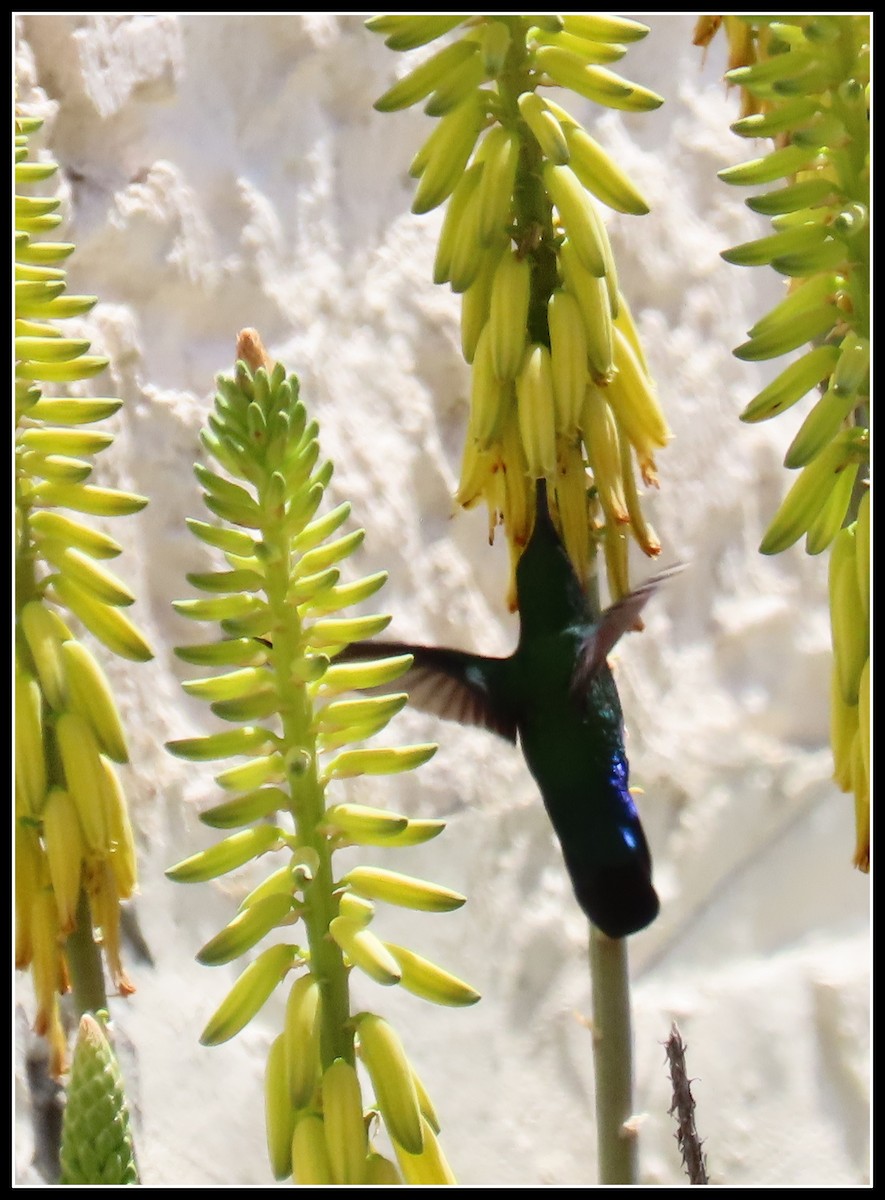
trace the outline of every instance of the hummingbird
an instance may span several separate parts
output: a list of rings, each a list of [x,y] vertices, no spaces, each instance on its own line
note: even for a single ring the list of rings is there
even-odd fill
[[[373,658],[379,654],[412,654],[413,663],[395,686],[409,693],[409,702],[417,709],[464,724],[484,728],[516,745],[517,740],[555,830],[577,901],[589,920],[610,938],[621,938],[647,927],[659,913],[659,900],[653,885],[651,854],[628,783],[629,767],[625,751],[623,717],[616,684],[606,657],[624,632],[636,626],[640,612],[660,582],[682,568],[679,564],[655,576],[595,617],[549,513],[544,482],[538,482],[535,528],[517,564],[516,581],[519,639],[515,650],[508,658],[488,657],[455,649],[379,641],[355,643],[342,653],[341,659]]]

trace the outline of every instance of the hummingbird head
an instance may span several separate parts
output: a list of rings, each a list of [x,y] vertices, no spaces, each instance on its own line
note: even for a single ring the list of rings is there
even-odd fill
[[[517,565],[516,582],[521,631],[533,634],[561,630],[577,619],[582,619],[586,612],[586,598],[549,512],[544,479],[537,482],[535,523],[533,533]]]

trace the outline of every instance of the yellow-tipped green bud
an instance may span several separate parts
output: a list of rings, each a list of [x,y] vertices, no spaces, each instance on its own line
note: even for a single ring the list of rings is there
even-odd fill
[[[370,924],[374,917],[375,911],[375,905],[369,900],[362,897],[351,891],[345,891],[339,898],[338,914],[348,920],[365,928]]]
[[[54,709],[59,710],[65,702],[67,691],[67,681],[64,661],[61,650],[62,644],[58,629],[54,623],[49,609],[39,600],[31,600],[23,607],[19,615],[19,624],[35,667],[42,691],[48,702]]]
[[[489,327],[492,363],[495,375],[502,380],[515,378],[522,362],[527,336],[526,327],[531,284],[531,268],[528,259],[521,259],[512,253],[504,253],[495,272],[490,296]]]
[[[389,1134],[396,1144],[412,1154],[420,1154],[424,1148],[422,1121],[412,1070],[401,1041],[391,1025],[381,1017],[372,1013],[363,1013],[355,1018],[360,1056],[371,1078],[377,1104]]]
[[[315,1113],[302,1113],[297,1115],[292,1141],[291,1155],[295,1182],[302,1186],[326,1186],[334,1183],[326,1142],[323,1119]]]
[[[397,679],[412,665],[413,655],[399,655],[373,660],[367,660],[348,663],[333,663],[323,676],[322,689],[324,695],[353,690],[370,688],[383,685]]]
[[[832,381],[830,387],[816,402],[804,420],[785,455],[784,465],[791,469],[803,466],[816,457],[841,429],[845,421],[858,405],[858,398],[851,394],[840,394]]]
[[[552,294],[548,303],[548,326],[550,338],[551,367],[556,416],[556,429],[562,433],[571,433],[578,425],[589,378],[587,337],[580,304],[570,292],[557,289]],[[599,281],[587,276],[592,286],[597,286]]]
[[[463,1007],[472,1005],[480,999],[480,994],[468,984],[428,960],[401,946],[390,943],[384,943],[387,949],[396,961],[402,976],[400,983],[402,987],[425,1000],[444,1006]]]
[[[87,847],[103,855],[109,847],[108,831],[102,798],[100,753],[98,743],[88,723],[78,713],[66,712],[60,715],[56,723],[56,736],[67,789],[75,804]]]
[[[385,44],[390,48],[396,50],[408,50],[418,47],[436,39],[464,22],[464,15],[408,14],[380,14],[367,20],[365,24],[371,31],[385,34]]]
[[[852,525],[841,530],[833,543],[829,567],[829,590],[834,662],[844,702],[849,705],[857,705],[862,672],[869,655],[869,626],[862,618],[862,606],[859,592],[856,559],[856,528]]]
[[[205,761],[242,755],[259,755],[267,753],[275,744],[274,736],[261,727],[248,727],[248,726],[215,734],[185,739],[180,739],[167,743],[167,748],[173,755],[193,761]]]
[[[485,245],[489,245],[508,230],[516,175],[519,159],[520,141],[514,132],[496,124],[486,135],[482,146],[484,153],[483,168],[478,190],[479,220],[478,230],[480,241]]]
[[[870,492],[868,487],[864,492],[859,504],[856,527],[856,549],[858,584],[862,613],[865,621],[869,621],[870,601],[870,541],[871,537],[870,518]]]
[[[93,423],[106,419],[115,414],[121,407],[122,401],[110,398],[69,398],[41,397],[33,407],[28,410],[29,417],[55,425],[75,426]]]
[[[436,744],[420,744],[406,747],[390,748],[385,747],[345,750],[334,758],[328,765],[323,773],[325,779],[340,778],[349,778],[361,775],[395,774],[418,767],[431,758],[438,748]]]
[[[402,1180],[395,1165],[391,1160],[372,1150],[367,1157],[364,1184],[369,1185],[388,1186],[401,1184]]]
[[[760,546],[760,553],[775,554],[791,545],[808,530],[815,517],[828,498],[840,475],[853,462],[860,462],[868,453],[868,436],[864,430],[852,428],[836,435],[832,442],[805,467],[783,501],[768,528]]]
[[[211,847],[187,858],[164,872],[168,878],[178,882],[202,882],[219,876],[235,869],[272,849],[278,848],[282,840],[282,832],[274,826],[262,824],[234,834]]]
[[[348,872],[341,882],[348,885],[360,896],[423,911],[436,912],[452,911],[462,906],[466,901],[465,897],[447,888],[381,868],[357,867]]]
[[[646,112],[659,108],[664,99],[650,90],[628,81],[600,66],[589,65],[577,54],[557,46],[541,46],[534,52],[535,65],[559,85],[570,89],[585,97],[605,106],[629,112]]]
[[[17,661],[15,681],[15,774],[16,796],[21,795],[24,812],[31,814],[38,813],[44,802],[47,786],[41,690],[36,680],[27,672],[21,669]]]
[[[608,260],[611,256],[607,233],[593,201],[569,165],[557,166],[547,162],[543,169],[544,184],[558,211],[560,219],[581,262],[590,273],[601,279],[606,273]]]
[[[414,162],[412,173],[421,173],[411,210],[418,214],[429,212],[449,197],[457,184],[472,153],[478,136],[486,118],[483,98],[474,91],[467,98],[441,118],[437,127],[430,136]]]
[[[55,574],[52,578],[52,588],[57,598],[72,611],[87,629],[115,654],[128,660],[142,662],[150,660],[153,656],[153,652],[138,629],[118,608],[105,604],[70,578]]]
[[[67,792],[57,787],[50,790],[42,813],[43,835],[53,892],[58,910],[59,931],[64,936],[72,932],[76,924],[76,911],[80,893],[82,862],[86,847],[76,806]]]
[[[140,511],[148,504],[145,497],[112,489],[80,484],[59,482],[46,482],[38,485],[33,494],[35,502],[40,505],[55,508],[64,508],[88,514],[109,517],[131,515]],[[35,416],[33,411],[28,415]]]
[[[351,962],[377,983],[383,986],[391,986],[400,982],[401,973],[396,961],[380,940],[358,920],[339,916],[330,921],[329,931],[333,939]]]
[[[223,930],[203,946],[196,956],[197,960],[205,965],[220,965],[229,962],[243,954],[274,928],[284,923],[292,910],[292,898],[283,894],[275,894],[256,902],[240,912]]]
[[[369,724],[375,726],[381,721],[380,729],[406,704],[408,698],[406,692],[382,696],[375,696],[359,700],[334,701],[319,710],[314,721],[318,730],[350,729],[358,730]]]
[[[542,97],[535,92],[524,92],[518,98],[518,107],[523,118],[545,157],[550,161],[560,165],[568,162],[570,157],[569,146],[563,129],[555,113]]]
[[[435,1133],[426,1119],[422,1117],[423,1150],[418,1154],[411,1154],[395,1140],[394,1145],[397,1159],[406,1184],[417,1185],[457,1185],[457,1180],[444,1156]]]
[[[272,1042],[268,1055],[265,1071],[265,1124],[270,1165],[275,1179],[281,1180],[292,1174],[292,1140],[296,1118],[296,1111],[290,1101],[287,1077],[287,1052],[285,1035],[281,1034]]]
[[[315,977],[309,973],[299,977],[293,984],[287,1001],[285,1021],[285,1038],[289,1103],[295,1109],[305,1108],[310,1104],[320,1078],[320,1018],[321,992]]]
[[[110,849],[109,862],[119,898],[126,899],[134,894],[137,884],[137,854],[135,840],[121,783],[111,762],[103,756],[100,760],[100,776],[102,799]]]
[[[838,348],[832,344],[812,348],[787,367],[753,399],[741,415],[741,420],[750,423],[765,420],[789,408],[830,375],[838,359]]]
[[[289,795],[278,787],[259,788],[209,809],[200,814],[200,820],[210,827],[223,829],[249,825],[256,821],[271,817],[281,809],[287,809],[289,805]]]
[[[517,409],[520,436],[529,474],[533,478],[552,477],[556,465],[555,430],[555,405],[551,364],[549,348],[541,344],[534,344],[527,349],[516,381]]]
[[[586,356],[593,379],[602,383],[609,381],[614,373],[614,350],[612,313],[606,279],[594,276],[584,265],[570,239],[565,239],[560,251],[560,263],[567,290],[577,303],[584,324]]]
[[[508,402],[512,402],[512,381],[499,378],[494,368],[491,322],[487,322],[481,331],[475,351],[471,381],[471,401],[468,437],[472,437],[479,448],[486,449],[498,439],[503,421],[506,416]]]
[[[797,145],[789,145],[759,158],[722,170],[718,174],[722,181],[731,184],[748,186],[773,182],[779,179],[793,176],[808,166],[816,156],[816,150]]]
[[[262,1007],[285,974],[291,968],[298,952],[297,947],[290,945],[276,945],[262,952],[242,973],[227,996],[208,1023],[200,1038],[201,1044],[208,1046],[221,1044],[236,1035]]]
[[[859,463],[850,463],[839,476],[828,497],[810,524],[806,536],[806,552],[810,555],[819,554],[828,547],[839,532],[846,518],[859,469]]]
[[[577,122],[563,122],[556,105],[549,101],[550,107],[562,122],[569,153],[569,164],[582,185],[596,196],[600,201],[617,211],[634,215],[643,215],[649,212],[649,207],[645,199],[629,178],[599,144]]]
[[[380,112],[388,112],[406,108],[422,100],[437,88],[453,70],[460,66],[477,51],[477,43],[461,40],[439,50],[397,82],[374,103],[373,107]]]
[[[250,791],[268,785],[277,785],[284,782],[286,771],[284,759],[280,753],[275,752],[268,755],[258,757],[222,772],[215,777],[219,786],[230,791]]]
[[[128,762],[128,754],[125,735],[114,698],[104,673],[88,649],[73,638],[61,643],[61,651],[69,692],[69,701],[72,711],[78,712],[87,719],[98,739],[102,749],[110,758],[119,763]]]
[[[323,1115],[327,1151],[334,1183],[341,1185],[356,1185],[364,1182],[368,1144],[359,1082],[355,1068],[340,1057],[332,1063],[324,1073],[322,1081],[322,1095]]]
[[[562,15],[562,26],[568,33],[594,41],[603,42],[630,43],[643,39],[649,32],[649,27],[627,18],[603,14],[568,13]]]
[[[671,434],[653,386],[648,376],[643,370],[629,342],[616,325],[614,331],[616,373],[602,390],[618,421],[619,425],[635,448],[641,463],[653,459],[654,449],[668,445]]]
[[[599,500],[608,521],[618,524],[627,524],[629,517],[623,487],[621,451],[617,425],[611,410],[601,390],[592,384],[586,390],[582,415],[581,426],[588,457],[593,473]]]
[[[47,540],[72,546],[94,558],[114,558],[122,552],[122,548],[114,539],[64,515],[46,510],[38,510],[31,514],[29,520],[30,528],[40,546]]]
[[[324,818],[325,825],[356,844],[379,845],[389,844],[391,839],[405,831],[410,824],[409,817],[398,814],[357,804],[338,804],[327,809]]]
[[[312,648],[321,650],[327,647],[337,647],[372,638],[381,632],[389,625],[391,618],[385,615],[349,618],[322,618],[313,622],[308,628],[308,637]]]

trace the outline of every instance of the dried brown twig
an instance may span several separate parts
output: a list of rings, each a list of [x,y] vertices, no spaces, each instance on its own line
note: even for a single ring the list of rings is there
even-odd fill
[[[701,1149],[702,1144],[695,1125],[695,1103],[692,1096],[685,1061],[686,1045],[674,1021],[668,1040],[665,1045],[673,1091],[673,1101],[668,1113],[677,1115],[678,1128],[675,1136],[679,1145],[685,1167],[691,1184],[708,1184],[705,1157]]]

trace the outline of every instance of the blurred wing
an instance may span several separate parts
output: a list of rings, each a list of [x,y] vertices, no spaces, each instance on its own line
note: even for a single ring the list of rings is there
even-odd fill
[[[392,683],[376,689],[364,689],[369,694],[374,692],[407,691],[410,705],[421,711],[463,724],[487,729],[515,744],[517,731],[515,720],[493,693],[497,675],[506,660],[486,658],[455,650],[375,640],[353,643],[335,657],[337,661],[353,661],[408,654],[414,657],[413,665]]]
[[[573,693],[585,692],[591,679],[604,663],[617,642],[624,633],[635,627],[644,606],[659,585],[684,569],[685,564],[678,563],[649,578],[637,588],[604,611],[599,622],[587,636],[580,647],[572,684]]]

